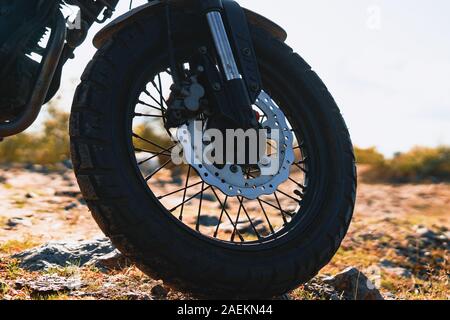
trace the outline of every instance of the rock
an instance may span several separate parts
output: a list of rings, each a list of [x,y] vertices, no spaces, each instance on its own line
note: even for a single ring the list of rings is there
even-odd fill
[[[245,234],[243,233],[255,234],[255,232],[253,228],[253,226],[254,226],[256,230],[259,234],[265,234],[268,232],[267,228],[266,228],[263,220],[259,219],[252,219],[253,225],[247,220],[241,221],[238,222],[236,228],[240,233]],[[220,230],[226,233],[232,233],[234,230],[234,221],[233,224],[231,222],[227,222],[222,224],[221,223]]]
[[[360,271],[353,267],[349,267],[343,271],[343,272],[331,277],[324,278],[323,282],[333,287],[337,291],[343,294],[344,298],[348,300],[383,300],[382,295],[372,282]]]
[[[36,279],[24,280],[19,280],[15,282],[15,285],[20,288],[27,288],[35,293],[48,294],[65,291],[71,291],[80,289],[84,284],[78,276],[67,278],[52,274],[54,275],[45,275],[41,276]]]
[[[30,164],[25,167],[25,168],[30,171],[44,174],[48,174],[49,173],[49,169],[46,166],[33,164]]]
[[[230,208],[230,206],[228,202],[227,202],[224,207],[223,203],[224,205],[223,201],[221,204],[219,201],[217,207],[222,210],[222,209],[229,210]]]
[[[448,241],[450,235],[448,231],[441,230],[437,230],[437,232],[435,232],[425,227],[421,226],[416,226],[415,230],[417,235],[426,243],[431,244],[435,242],[439,242],[439,243]]]
[[[67,169],[71,170],[73,169],[73,165],[71,160],[68,159],[61,162],[61,164]]]
[[[423,238],[430,239],[434,240],[438,238],[438,235],[434,232],[424,227],[420,227],[420,226],[416,228],[416,234]]]
[[[69,211],[76,208],[78,205],[77,203],[70,203],[70,204],[64,207],[65,212],[66,211]]]
[[[397,297],[393,294],[394,293],[388,292],[384,294],[385,299],[388,300],[397,300]]]
[[[331,286],[323,282],[324,277],[318,276],[313,279],[308,282],[309,283],[304,284],[302,289],[307,292],[313,295],[314,298],[320,300],[320,299],[333,300],[341,300],[341,297],[340,297],[338,292]]]
[[[183,184],[183,181],[181,177],[179,176],[173,176],[172,179],[172,183],[180,186]]]
[[[213,202],[217,201],[216,197],[213,194],[205,193],[202,195],[204,196],[198,195],[194,198],[199,199],[202,197],[203,202],[204,201]]]
[[[95,264],[98,259],[115,251],[114,247],[107,238],[90,241],[82,241],[66,243],[67,242],[52,242],[42,246],[22,252],[13,256],[14,259],[18,259],[20,262],[20,267],[30,271],[35,271],[44,270],[48,268],[66,267],[67,265],[74,264],[78,266],[90,265]]]
[[[169,290],[163,287],[162,285],[158,284],[152,288],[151,291],[152,295],[158,298],[164,298],[168,296]]]
[[[149,300],[153,300],[152,297],[152,296],[142,292],[128,292],[124,294],[123,293],[122,297],[127,300],[140,301]]]
[[[131,261],[123,255],[116,249],[110,253],[99,257],[95,259],[94,259],[89,263],[100,269],[115,270],[121,270],[130,266],[131,265]]]
[[[64,181],[68,183],[66,185],[71,187],[75,185],[73,182],[72,178],[67,174],[65,174],[61,175],[61,176],[63,180]]]
[[[199,220],[200,220],[200,225],[202,226],[209,227],[216,226],[219,224],[219,220],[217,217],[213,216],[208,216],[204,215],[206,216],[201,216]]]
[[[363,271],[366,276],[374,285],[377,289],[381,288],[382,276],[382,270],[380,266],[376,265],[373,265],[369,267],[363,270]]]
[[[396,264],[388,260],[385,259],[380,262],[380,268],[385,272],[389,273],[389,274],[404,278],[408,278],[408,279],[412,277],[412,275],[411,271],[405,268],[397,266]]]
[[[181,186],[183,184],[183,180],[181,176],[182,174],[181,168],[180,167],[176,167],[172,169],[171,172],[172,183],[176,184]]]
[[[379,239],[384,235],[380,233],[376,233],[368,232],[370,233],[365,233],[360,235],[360,238],[364,241],[378,240]]]
[[[25,196],[27,199],[31,199],[36,198],[39,196],[37,195],[36,194],[32,192],[28,192]]]
[[[284,294],[280,296],[275,297],[272,299],[276,301],[289,300],[293,300],[291,296],[287,293],[285,294]]]
[[[81,196],[81,191],[77,189],[69,189],[67,190],[63,190],[57,191],[53,194],[57,197],[67,197],[76,198],[80,196]]]
[[[11,218],[6,222],[6,226],[10,228],[14,228],[20,225],[28,227],[30,227],[32,226],[32,222],[28,219],[27,219],[20,217],[13,217],[15,218]]]
[[[445,233],[443,234],[446,239],[446,240],[450,240],[450,231],[445,231],[447,232],[443,232]]]
[[[389,260],[385,259],[384,259],[380,261],[380,267],[388,268],[395,267],[396,265],[396,264]]]
[[[396,267],[394,268],[384,268],[384,271],[389,272],[387,273],[393,274],[400,277],[404,278],[408,278],[408,279],[412,277],[412,275],[411,271],[405,268],[400,267]]]

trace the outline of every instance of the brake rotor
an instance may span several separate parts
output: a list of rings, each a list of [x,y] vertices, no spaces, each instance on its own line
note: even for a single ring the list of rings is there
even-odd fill
[[[227,163],[227,164],[219,166],[208,161],[200,151],[204,149],[206,145],[203,139],[204,131],[200,128],[202,138],[196,140],[195,135],[198,134],[199,128],[196,128],[196,120],[191,120],[186,124],[178,128],[177,137],[183,148],[184,157],[186,162],[190,164],[198,173],[205,183],[218,188],[226,195],[232,197],[240,196],[252,200],[264,195],[270,195],[274,193],[280,185],[289,178],[290,169],[294,162],[295,158],[293,147],[293,135],[287,123],[285,115],[269,95],[262,91],[255,103],[255,104],[264,114],[264,121],[261,127],[267,130],[267,140],[276,143],[274,154],[269,156],[262,157],[256,165],[260,173],[260,176],[252,176],[247,173],[242,166]],[[199,142],[204,145],[199,149]]]

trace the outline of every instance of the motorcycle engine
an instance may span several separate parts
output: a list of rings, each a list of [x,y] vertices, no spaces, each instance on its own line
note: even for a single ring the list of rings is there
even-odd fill
[[[56,0],[52,1],[36,0],[10,0],[0,2],[0,63],[3,67],[0,71],[0,121],[5,121],[13,119],[23,111],[34,88],[35,83],[40,71],[40,64],[39,60],[31,59],[30,54],[35,53],[39,55],[45,54],[45,48],[41,48],[39,44],[47,32],[47,29],[55,12],[59,9],[62,1]]]
[[[7,76],[2,78],[0,85],[0,120],[3,121],[12,119],[18,116],[23,110],[34,87],[36,77],[39,71],[39,63],[26,56],[24,56],[17,59],[13,70]]]

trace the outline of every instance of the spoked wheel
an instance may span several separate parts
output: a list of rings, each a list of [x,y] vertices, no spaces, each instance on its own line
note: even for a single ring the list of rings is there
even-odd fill
[[[251,298],[265,298],[284,293],[309,280],[332,258],[345,235],[351,220],[356,192],[356,177],[352,145],[344,122],[334,101],[321,81],[306,63],[288,47],[261,30],[253,29],[252,34],[265,90],[254,107],[262,126],[279,126],[286,142],[273,151],[284,155],[277,174],[266,178],[262,173],[262,166],[233,168],[204,166],[194,163],[175,165],[172,161],[172,152],[177,146],[182,130],[165,130],[164,123],[171,80],[167,72],[169,64],[164,17],[139,20],[122,30],[99,51],[83,76],[75,97],[70,124],[72,158],[79,185],[95,219],[105,233],[122,252],[153,278],[162,279],[171,287],[206,297]],[[211,47],[207,26],[184,13],[174,15],[173,20],[181,26],[173,33],[177,62],[187,63],[201,46]],[[180,141],[185,152],[189,145]],[[207,120],[207,116],[198,115],[200,119]]]
[[[166,210],[186,226],[204,236],[227,244],[244,245],[255,245],[273,241],[289,231],[290,227],[302,216],[302,203],[307,192],[308,178],[310,174],[306,148],[307,144],[300,129],[301,124],[296,122],[295,118],[290,120],[285,116],[281,102],[277,104],[267,93],[262,92],[254,107],[259,116],[260,127],[270,131],[281,128],[283,145],[267,140],[268,156],[278,153],[289,154],[290,159],[283,163],[279,173],[264,178],[258,168],[239,168],[235,166],[220,168],[205,165],[173,164],[173,150],[191,147],[180,142],[176,130],[169,131],[164,128],[167,118],[168,98],[170,94],[171,79],[169,70],[159,73],[146,84],[139,95],[132,114],[132,142],[137,165],[150,192]],[[236,178],[227,179],[227,175],[233,175],[233,169],[237,171],[235,175],[240,177],[241,182],[232,183]],[[269,93],[277,88],[266,88]],[[205,119],[206,114],[199,117]],[[286,158],[280,154],[281,160]]]

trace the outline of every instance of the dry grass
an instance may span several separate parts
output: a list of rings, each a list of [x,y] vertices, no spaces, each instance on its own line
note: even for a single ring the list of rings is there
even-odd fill
[[[25,238],[27,239],[21,241],[17,240],[10,240],[3,243],[0,243],[0,255],[10,255],[35,247],[40,244],[33,239],[31,238]]]

